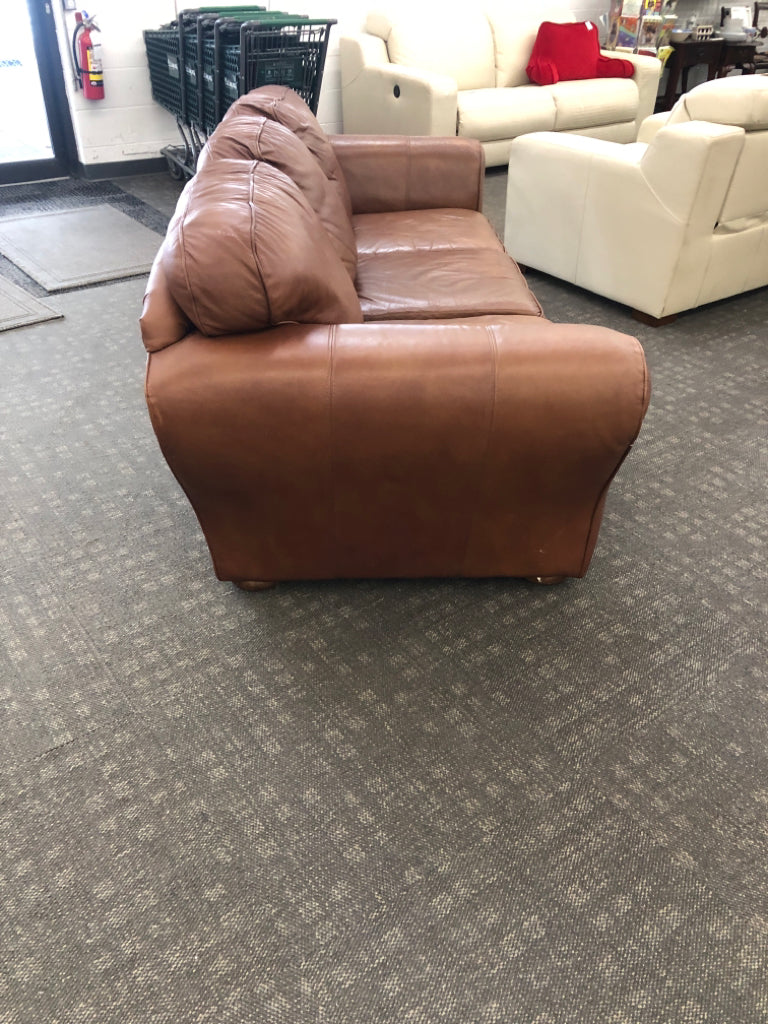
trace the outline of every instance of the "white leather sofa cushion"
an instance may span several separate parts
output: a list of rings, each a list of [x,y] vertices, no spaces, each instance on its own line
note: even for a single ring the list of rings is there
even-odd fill
[[[716,80],[703,84],[682,97],[682,102],[675,105],[667,123],[672,124],[693,120],[698,120],[740,127],[748,131],[768,130],[768,79],[764,76],[751,77],[743,75]]]
[[[458,94],[458,134],[485,142],[501,139],[510,139],[516,136],[532,132],[554,130],[556,114],[555,101],[548,88],[532,85],[509,88],[496,88],[464,91]]]
[[[495,85],[495,65],[493,37],[489,23],[482,9],[468,6],[461,9],[460,15],[446,6],[443,16],[415,7],[407,17],[400,17],[395,20],[386,13],[379,11],[370,12],[366,18],[365,31],[385,40],[390,62],[454,78],[459,90],[489,88]]]
[[[574,22],[575,18],[571,11],[559,6],[545,7],[538,2],[534,5],[529,3],[516,5],[512,0],[496,0],[495,4],[486,6],[486,15],[491,26],[495,44],[496,58],[496,85],[500,87],[530,85],[526,70],[541,22],[546,20],[562,23]]]
[[[637,107],[637,87],[631,79],[610,79],[610,88],[606,89],[606,78],[562,82],[543,87],[554,99],[555,113],[554,131],[565,131],[601,125],[633,121]]]

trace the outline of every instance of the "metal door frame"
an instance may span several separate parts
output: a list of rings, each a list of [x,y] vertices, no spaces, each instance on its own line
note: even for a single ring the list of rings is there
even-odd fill
[[[68,102],[52,4],[58,0],[26,0],[30,21],[36,58],[53,152],[53,158],[0,163],[0,185],[33,181],[67,176],[73,173],[77,165],[77,149],[71,114]]]

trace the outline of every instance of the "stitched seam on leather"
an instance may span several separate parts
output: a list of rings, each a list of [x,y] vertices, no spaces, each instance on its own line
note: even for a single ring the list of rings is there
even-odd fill
[[[334,454],[335,450],[334,439],[334,398],[336,343],[337,325],[333,324],[329,326],[328,346],[329,344],[328,363],[329,423],[328,448],[328,465],[330,500],[331,526],[331,566],[334,576],[338,568],[337,490],[335,480]]]
[[[181,254],[181,262],[182,270],[188,293],[190,297],[195,315],[195,323],[199,326],[201,330],[205,331],[205,327],[191,282],[189,275],[188,268],[184,227],[188,210],[189,200],[187,200],[185,207],[184,214],[180,220],[178,229]]]
[[[403,199],[403,205],[402,209],[406,210],[410,208],[411,183],[412,165],[412,154],[411,141],[410,137],[406,137],[406,164],[404,178],[404,183],[405,193]]]
[[[261,262],[257,253],[256,240],[256,220],[255,213],[256,205],[254,201],[255,186],[254,177],[258,166],[261,161],[256,160],[251,164],[251,169],[249,183],[249,200],[251,224],[251,250],[255,267],[259,277],[265,298],[267,307],[268,322],[271,326],[274,323],[272,309],[271,300],[262,269]]]
[[[488,429],[482,458],[480,462],[480,470],[478,474],[478,484],[484,484],[488,474],[488,460],[495,428],[498,385],[498,345],[495,333],[492,327],[486,325],[485,332],[489,341],[489,349],[491,356],[492,382],[492,393],[490,414],[488,420]],[[478,506],[485,494],[484,486],[480,498],[476,499],[473,507],[467,532],[464,552],[461,561],[461,575],[466,575],[467,561],[475,531],[478,513]],[[476,492],[481,489],[477,485]]]
[[[582,267],[583,240],[584,226],[587,212],[588,198],[590,194],[595,162],[593,154],[589,159],[586,181],[581,201],[581,214],[577,237],[577,245],[576,260],[574,270],[574,283],[579,284],[581,279]]]
[[[482,213],[485,178],[485,161],[484,156],[478,162],[477,194],[476,201],[475,210]]]
[[[636,350],[642,369],[642,387],[640,391],[640,402],[637,428],[617,464],[609,476],[604,486],[599,493],[591,514],[589,526],[585,540],[579,571],[581,576],[585,574],[588,567],[585,563],[593,534],[596,515],[615,477],[629,453],[641,430],[646,405],[645,400],[649,385],[649,374],[643,348],[635,338]]]
[[[258,127],[256,134],[255,140],[255,144],[258,148],[258,152],[261,153],[262,151],[261,136],[264,130],[268,120],[264,119]],[[252,155],[254,159],[258,159],[253,153]]]
[[[667,306],[672,285],[677,278],[685,249],[691,233],[690,220],[684,222],[675,216],[675,220],[683,226],[683,235],[676,257],[674,267],[668,281],[664,294],[661,316],[666,315]],[[701,305],[701,295],[712,258],[711,238],[710,236],[706,262],[700,277],[696,295],[696,305]],[[719,212],[721,213],[728,196],[736,171],[743,148],[742,144],[727,186]],[[718,223],[717,219],[711,230],[713,233]],[[666,204],[661,204],[666,211]],[[706,173],[706,160],[704,170]]]

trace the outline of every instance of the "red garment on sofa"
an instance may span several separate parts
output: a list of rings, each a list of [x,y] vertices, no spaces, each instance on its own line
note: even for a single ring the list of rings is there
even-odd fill
[[[541,23],[526,71],[530,80],[536,84],[547,85],[561,81],[608,77],[631,77],[634,72],[634,64],[624,59],[607,57],[600,54],[599,38],[596,26],[590,21],[574,23],[557,23],[545,21]]]

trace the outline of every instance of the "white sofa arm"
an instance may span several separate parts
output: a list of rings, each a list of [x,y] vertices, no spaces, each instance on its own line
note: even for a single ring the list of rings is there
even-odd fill
[[[660,129],[666,125],[669,119],[669,111],[651,115],[645,119],[640,126],[637,141],[646,144],[651,143]]]
[[[537,133],[515,139],[510,149],[505,240],[512,257],[524,263],[659,318],[696,305],[707,261],[701,259],[701,247],[708,245],[743,143],[742,129],[700,122],[692,122],[661,129],[651,145],[637,143],[624,146],[583,137],[566,137],[552,133]]]
[[[576,282],[584,216],[584,208],[594,161],[601,160],[612,166],[619,163],[630,165],[632,173],[640,179],[639,161],[645,149],[634,144],[624,145],[565,133],[543,132],[520,136],[513,141],[510,148],[504,241],[509,254],[518,262],[571,282]]]
[[[647,146],[641,162],[644,178],[670,215],[685,225],[689,234],[695,232],[711,236],[726,197],[737,162],[744,144],[745,133],[743,128],[700,121],[691,121],[664,127],[657,133],[653,145]]]
[[[398,134],[432,136],[455,136],[457,125],[457,84],[453,78],[390,63],[384,42],[377,37],[362,33],[340,38],[342,109],[344,132],[348,134]]]
[[[602,50],[602,54],[609,57],[618,57],[631,62],[635,68],[633,78],[638,88],[639,98],[636,125],[638,129],[645,118],[653,113],[656,101],[663,66],[660,60],[655,57],[622,51],[612,51]]]

